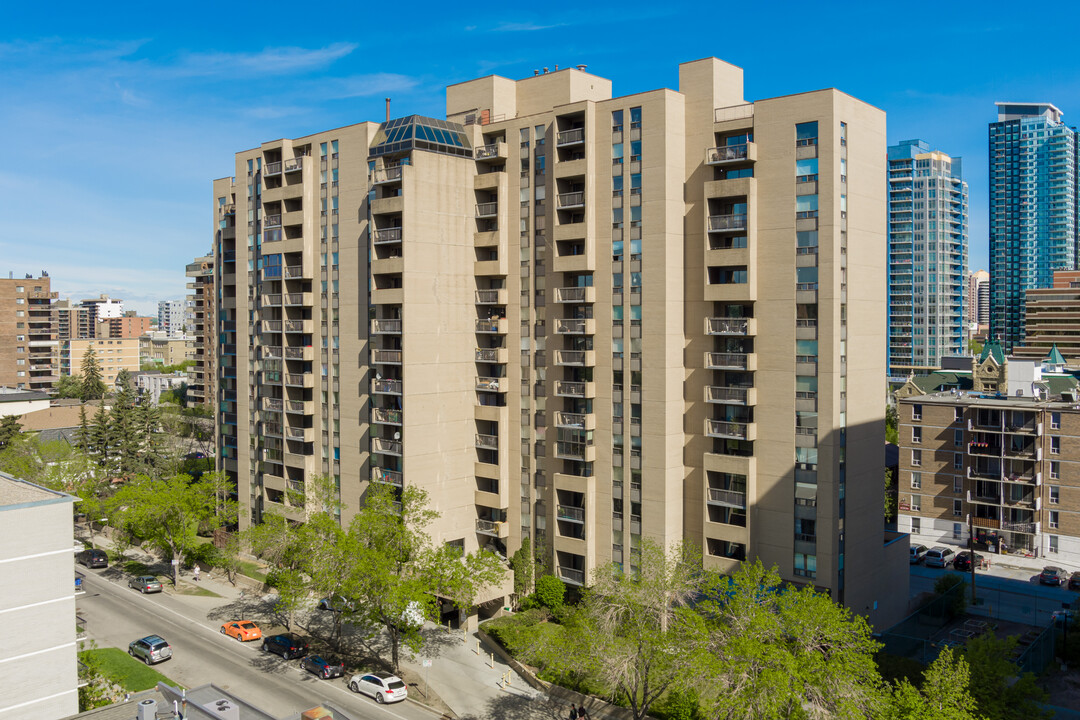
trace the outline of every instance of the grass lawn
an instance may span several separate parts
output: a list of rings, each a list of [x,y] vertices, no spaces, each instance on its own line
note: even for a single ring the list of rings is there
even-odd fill
[[[264,583],[266,582],[266,575],[256,563],[248,561],[240,561],[240,565],[239,572],[249,577]]]
[[[203,587],[194,587],[187,584],[183,583],[174,590],[174,594],[190,596],[215,597],[222,597],[222,596],[214,592]]]
[[[148,566],[141,562],[133,560],[125,560],[123,563],[123,567],[124,571],[135,576],[154,575],[154,574]]]
[[[137,692],[154,688],[158,682],[167,682],[173,686],[174,682],[154,668],[162,666],[147,666],[142,662],[131,657],[123,650],[116,648],[100,648],[79,652],[80,659],[84,662],[96,662],[102,675],[114,681],[129,692]],[[163,664],[168,667],[168,661]]]

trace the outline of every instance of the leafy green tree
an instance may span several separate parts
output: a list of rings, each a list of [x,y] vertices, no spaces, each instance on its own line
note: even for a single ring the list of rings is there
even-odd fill
[[[58,398],[82,398],[82,380],[80,375],[61,375],[53,388],[53,395]]]
[[[865,718],[881,715],[889,699],[873,658],[878,647],[866,620],[809,587],[797,589],[783,585],[775,569],[766,570],[758,560],[743,565],[731,579],[710,574],[711,582],[698,607],[710,623],[709,638],[710,652],[703,661],[707,680],[702,686],[702,702],[711,718]]]
[[[898,444],[898,411],[894,405],[890,404],[886,406],[886,443]]]
[[[8,415],[0,419],[0,449],[4,448],[22,433],[22,426],[16,415]]]
[[[527,537],[522,540],[521,547],[510,557],[510,564],[514,574],[514,593],[520,600],[532,592],[535,574],[535,564],[530,539]]]
[[[971,679],[970,668],[963,656],[954,654],[951,649],[946,648],[924,672],[921,685],[917,688],[907,680],[901,680],[893,689],[891,707],[887,716],[894,720],[982,720],[984,716],[977,714],[977,703],[968,688]]]
[[[543,575],[537,579],[534,600],[537,605],[547,608],[553,612],[559,611],[565,603],[566,586],[561,580],[553,575]]]
[[[198,529],[205,524],[211,524],[215,517],[216,500],[213,483],[206,479],[194,481],[187,475],[180,474],[163,479],[153,479],[143,474],[127,481],[112,499],[110,517],[115,525],[125,527],[153,545],[172,561],[173,583],[177,582],[179,562],[195,546]]]
[[[392,668],[399,668],[401,646],[417,653],[422,643],[421,627],[410,619],[419,613],[426,619],[436,619],[435,595],[450,599],[459,608],[471,608],[477,594],[485,587],[499,583],[505,575],[505,568],[497,556],[487,551],[465,554],[447,547],[433,548],[426,527],[439,516],[437,512],[429,509],[427,491],[410,486],[403,489],[398,499],[390,486],[373,482],[369,487],[363,504],[350,524],[348,533],[356,561],[352,568],[350,588],[357,603],[358,615],[367,627],[384,627],[390,639]]]
[[[103,374],[93,347],[89,347],[82,359],[81,368],[80,398],[84,402],[103,398],[108,389],[103,379]]]
[[[949,594],[950,599],[946,608],[946,615],[950,619],[963,615],[967,607],[967,603],[964,588],[968,585],[960,574],[950,572],[937,578],[934,585],[934,593],[940,596]]]
[[[706,635],[701,617],[687,603],[700,592],[702,575],[699,562],[679,545],[667,551],[655,543],[647,540],[642,543],[639,571],[626,575],[618,565],[611,564],[597,568],[580,604],[570,611],[564,623],[565,633],[551,635],[538,654],[543,664],[559,673],[584,676],[599,684],[612,701],[627,705],[636,720],[643,720],[655,703],[671,691],[690,691],[696,681],[703,659]],[[536,583],[539,595],[541,582],[553,576],[544,576]]]
[[[1051,717],[1052,713],[1041,706],[1047,699],[1047,693],[1037,685],[1035,676],[1030,673],[1021,673],[1012,659],[1018,642],[1017,637],[998,638],[989,632],[968,641],[961,654],[970,667],[969,689],[976,702],[979,714],[995,720],[1037,720]]]

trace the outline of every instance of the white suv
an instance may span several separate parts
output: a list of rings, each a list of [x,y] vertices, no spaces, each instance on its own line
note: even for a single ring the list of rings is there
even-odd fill
[[[937,567],[942,568],[946,567],[953,561],[955,554],[953,550],[943,546],[935,546],[926,553],[925,558],[925,565],[929,567]]]

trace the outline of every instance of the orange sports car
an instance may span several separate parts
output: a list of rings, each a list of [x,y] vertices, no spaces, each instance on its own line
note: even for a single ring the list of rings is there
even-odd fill
[[[241,642],[260,639],[262,635],[260,628],[253,622],[244,620],[240,620],[227,623],[221,626],[220,631],[221,633],[232,637]]]

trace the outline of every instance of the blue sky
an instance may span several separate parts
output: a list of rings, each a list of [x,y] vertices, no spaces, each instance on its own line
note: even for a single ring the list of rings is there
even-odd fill
[[[383,117],[383,97],[392,96],[394,116],[417,113],[443,117],[445,85],[493,73],[516,79],[531,75],[535,68],[587,64],[590,71],[613,80],[615,95],[677,85],[677,63],[712,55],[744,68],[747,100],[834,86],[887,111],[890,143],[917,136],[950,155],[962,156],[971,199],[971,264],[975,269],[987,265],[987,129],[997,100],[1054,102],[1072,124],[1080,115],[1080,64],[1068,11],[1030,26],[1012,3],[937,3],[877,4],[747,3],[736,5],[676,3],[506,3],[498,14],[457,4],[411,3],[306,4],[238,3],[131,4],[8,3],[0,29],[0,132],[8,141],[0,167],[0,273],[48,270],[60,295],[81,298],[106,292],[144,313],[156,308],[156,301],[184,296],[184,264],[211,247],[211,179],[232,174],[234,152],[271,140]]]

